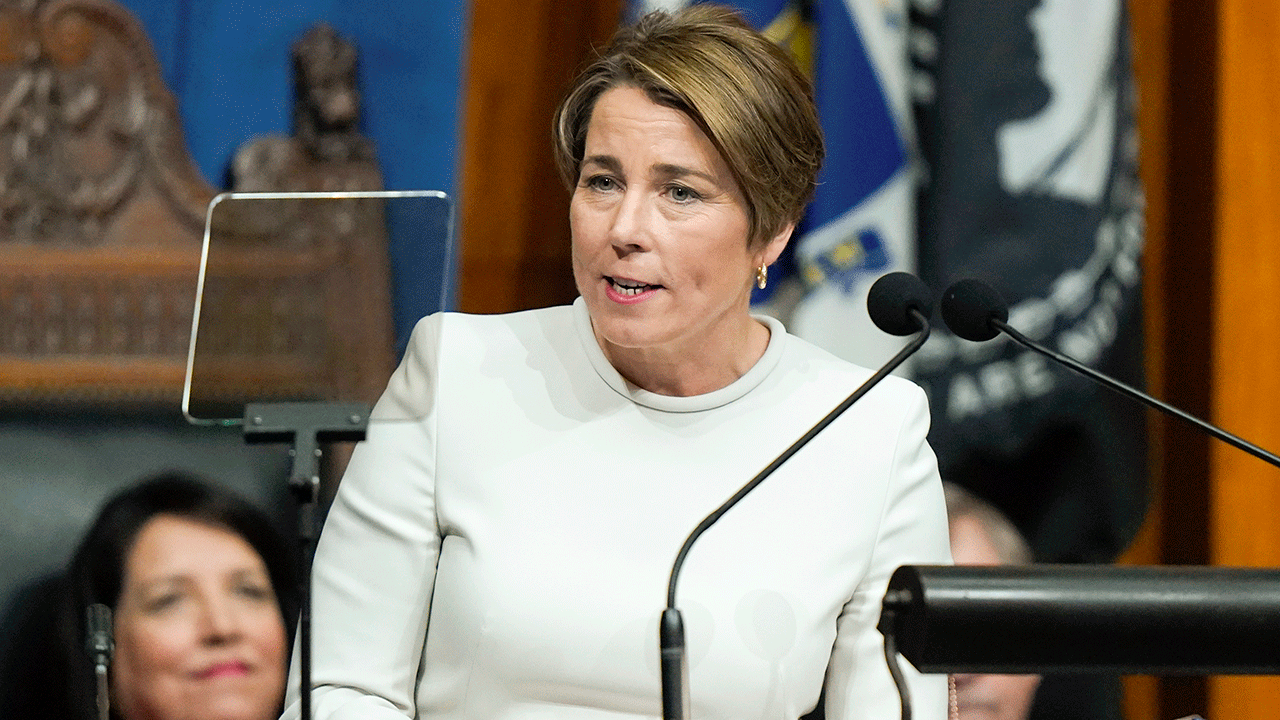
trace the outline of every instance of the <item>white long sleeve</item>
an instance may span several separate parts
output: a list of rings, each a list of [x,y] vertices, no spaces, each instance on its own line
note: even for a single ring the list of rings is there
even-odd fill
[[[693,399],[657,396],[629,387],[603,359],[580,305],[498,316],[435,315],[422,321],[342,484],[323,531],[315,563],[313,642],[314,717],[318,720],[416,717],[446,720],[615,719],[661,716],[656,628],[674,555],[691,529],[871,375],[787,334],[775,321],[766,355],[738,383]],[[929,421],[922,391],[904,380],[889,378],[833,423],[698,540],[685,563],[677,595],[688,633],[692,709],[694,718],[795,718],[813,708],[826,681],[829,720],[894,719],[898,703],[875,628],[884,584],[898,564],[949,562],[946,519],[935,461],[924,440]],[[945,718],[945,677],[915,678],[913,702],[921,720]],[[297,692],[292,691],[285,718],[297,715]]]

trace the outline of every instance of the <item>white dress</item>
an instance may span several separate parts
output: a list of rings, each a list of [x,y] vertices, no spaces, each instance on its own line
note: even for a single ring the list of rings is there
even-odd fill
[[[727,388],[696,397],[659,396],[628,385],[604,359],[581,298],[573,305],[492,317],[442,313],[423,319],[375,412],[367,440],[357,447],[324,526],[314,565],[313,716],[319,720],[398,718],[493,720],[607,720],[661,716],[657,627],[675,554],[692,529],[871,375],[797,338],[771,319],[768,350],[749,372]],[[934,457],[925,440],[928,416],[924,394],[908,381],[890,377],[852,407],[695,542],[680,576],[676,600],[686,624],[692,717],[793,720],[813,708],[825,683],[829,720],[890,720],[899,717],[899,699],[886,667],[876,622],[887,577],[900,565],[950,563],[945,509]],[[917,719],[938,720],[946,716],[946,678],[908,671]],[[284,717],[298,716],[296,661]]]

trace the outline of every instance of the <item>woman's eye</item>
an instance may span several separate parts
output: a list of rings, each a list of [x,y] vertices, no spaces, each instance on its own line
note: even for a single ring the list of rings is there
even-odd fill
[[[269,586],[257,584],[244,584],[236,587],[236,592],[244,597],[255,600],[263,600],[270,599],[274,596]]]
[[[181,598],[180,593],[166,593],[149,598],[144,606],[145,610],[152,613],[158,613],[169,609],[177,605]]]
[[[697,193],[687,187],[676,185],[669,188],[668,192],[670,197],[677,202],[682,203],[688,202],[698,198]]]
[[[612,177],[601,175],[589,177],[586,181],[586,186],[592,189],[602,191],[608,191],[616,188],[616,183]]]

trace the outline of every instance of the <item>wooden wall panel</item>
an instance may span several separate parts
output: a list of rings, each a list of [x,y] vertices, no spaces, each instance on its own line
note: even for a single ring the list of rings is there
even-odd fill
[[[1280,98],[1275,81],[1280,74],[1280,3],[1237,0],[1218,0],[1219,14],[1217,69],[1219,116],[1216,195],[1215,276],[1213,407],[1215,422],[1265,448],[1280,448],[1280,137]],[[1215,444],[1212,454],[1212,557],[1214,564],[1280,567],[1280,470],[1227,446]],[[1280,705],[1280,678],[1211,678],[1207,717],[1254,719],[1274,718]]]
[[[588,3],[563,3],[552,0],[486,0],[472,3],[459,200],[460,218],[459,309],[467,312],[496,313],[569,302],[576,296],[569,262],[568,194],[559,181],[552,156],[551,125],[554,108],[592,48],[606,41],[620,20],[621,0],[601,0]]]
[[[1280,1],[1131,0],[1144,183],[1148,199],[1145,296],[1148,379],[1152,393],[1200,417],[1205,417],[1267,448],[1280,448],[1280,139],[1280,94],[1273,89],[1280,66]],[[1147,524],[1122,561],[1132,563],[1280,566],[1280,472],[1179,422],[1152,414],[1153,507]],[[1271,719],[1280,705],[1280,679],[1228,677],[1137,677],[1126,680],[1125,717],[1129,720],[1171,719],[1197,713],[1213,718]]]
[[[1143,295],[1145,334],[1145,355],[1148,390],[1160,397],[1165,397],[1164,349],[1167,329],[1163,311],[1167,295],[1162,281],[1167,265],[1168,169],[1169,47],[1169,8],[1163,1],[1130,4],[1130,16],[1134,72],[1138,94],[1137,114],[1140,143],[1140,172],[1146,199],[1146,230],[1143,260]],[[1165,466],[1164,424],[1149,412],[1149,426],[1151,483],[1148,516],[1131,546],[1119,559],[1120,564],[1151,565],[1161,562],[1164,496],[1160,480]],[[1133,676],[1124,679],[1123,715],[1128,720],[1146,720],[1160,717],[1161,684],[1157,677]]]
[[[1148,384],[1150,393],[1200,417],[1210,416],[1213,285],[1214,189],[1217,117],[1215,64],[1217,5],[1196,0],[1147,0],[1129,2],[1134,38],[1134,69],[1138,85],[1142,175],[1147,199],[1144,298]],[[1141,534],[1120,562],[1139,564],[1207,564],[1210,560],[1207,529],[1209,522],[1209,440],[1193,427],[1151,412],[1151,464],[1152,506]],[[1206,678],[1184,677],[1134,677],[1126,679],[1125,716],[1129,720],[1169,719],[1206,711]]]

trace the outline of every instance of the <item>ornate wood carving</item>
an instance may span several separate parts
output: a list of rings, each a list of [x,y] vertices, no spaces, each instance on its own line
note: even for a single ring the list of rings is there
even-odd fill
[[[174,98],[164,85],[148,39],[127,9],[107,0],[0,0],[0,399],[10,404],[113,403],[178,404],[185,370],[205,213],[215,191],[199,176],[186,151]],[[338,376],[334,363],[352,364],[381,384],[390,370],[392,341],[385,229],[371,216],[338,206],[269,217],[243,217],[241,258],[226,265],[243,271],[225,282],[252,311],[219,320],[229,348],[239,348],[223,379],[229,396],[268,386],[274,374],[251,361],[248,352],[278,345],[315,393]],[[258,168],[237,190],[379,190],[381,178],[366,139],[351,136],[353,121],[310,128],[311,139],[268,138],[251,143],[236,161],[237,170]],[[326,352],[273,335],[272,319],[286,314],[323,324],[337,346]],[[302,68],[340,47],[354,69],[354,50],[330,33],[328,45],[303,57]],[[367,321],[336,326],[330,318],[342,316],[359,303]],[[346,119],[359,114],[352,73],[349,89]],[[315,152],[308,148],[327,137],[342,140],[319,145],[349,148],[342,152]],[[300,87],[299,98],[325,95]],[[306,265],[305,275],[289,276],[288,271]]]

